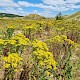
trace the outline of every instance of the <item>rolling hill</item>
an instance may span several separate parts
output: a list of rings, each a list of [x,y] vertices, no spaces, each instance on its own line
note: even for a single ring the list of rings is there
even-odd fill
[[[5,13],[0,13],[0,18],[8,17],[9,18],[20,17],[24,17],[22,16],[17,15],[13,14]]]
[[[80,11],[77,12],[67,17],[69,19],[73,19],[80,20]]]
[[[23,17],[23,19],[30,19],[35,20],[42,19],[46,19],[46,18],[37,14],[30,14],[28,15]]]

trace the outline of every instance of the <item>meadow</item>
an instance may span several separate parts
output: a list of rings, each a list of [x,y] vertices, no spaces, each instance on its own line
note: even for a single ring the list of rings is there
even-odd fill
[[[0,18],[0,80],[80,80],[80,21],[68,19],[57,20],[53,19],[48,19],[34,20],[16,19]]]

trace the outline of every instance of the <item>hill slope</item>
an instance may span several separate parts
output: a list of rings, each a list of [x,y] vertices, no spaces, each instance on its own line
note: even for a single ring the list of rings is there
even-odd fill
[[[6,17],[10,18],[19,17],[23,17],[18,15],[5,13],[0,13],[0,18]]]
[[[72,19],[78,19],[76,20],[80,19],[80,11],[79,11],[75,13],[67,17],[67,18]]]
[[[23,17],[23,19],[31,19],[35,20],[40,19],[46,19],[46,18],[37,14],[30,14],[28,15]]]

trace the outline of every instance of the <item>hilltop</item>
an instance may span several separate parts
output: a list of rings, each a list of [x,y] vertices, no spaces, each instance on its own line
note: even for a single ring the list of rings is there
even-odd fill
[[[30,19],[34,20],[39,19],[47,19],[45,17],[37,14],[30,14],[28,15],[23,17],[23,19]]]

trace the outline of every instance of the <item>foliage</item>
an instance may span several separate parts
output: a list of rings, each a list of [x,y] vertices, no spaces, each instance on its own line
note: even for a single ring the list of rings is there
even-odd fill
[[[61,11],[56,17],[56,20],[62,20],[63,19]]]
[[[3,66],[7,72],[5,76],[8,76],[6,77],[4,78],[6,79],[13,79],[14,77],[15,72],[18,71],[18,67],[20,63],[21,60],[22,62],[22,58],[17,55],[19,54],[15,53],[11,53],[7,56],[9,57],[3,57],[3,61],[5,62],[4,66]]]
[[[7,17],[13,18],[14,17],[23,17],[18,15],[5,13],[0,13],[0,18]]]
[[[49,19],[33,20],[15,19],[0,19],[0,66],[0,71],[4,72],[4,79],[8,80],[9,78],[13,80],[14,77],[14,79],[25,80],[50,80],[54,79],[63,80],[69,80],[74,79],[74,77],[73,75],[75,75],[78,77],[80,77],[76,74],[79,70],[79,66],[80,68],[79,62],[79,58],[76,60],[72,57],[79,52],[75,52],[76,50],[80,50],[80,46],[79,48],[80,42],[80,26],[79,28],[80,23],[79,21],[71,20],[65,19],[67,20],[62,19],[58,20]],[[74,59],[75,60],[75,64],[77,62],[76,66],[74,63]],[[79,79],[75,77],[76,79],[74,80],[78,80]],[[18,75],[17,77],[16,79],[16,75]],[[62,17],[61,13],[60,16]],[[0,78],[1,80],[3,79],[1,78]],[[73,61],[72,60],[70,59],[73,59]]]

